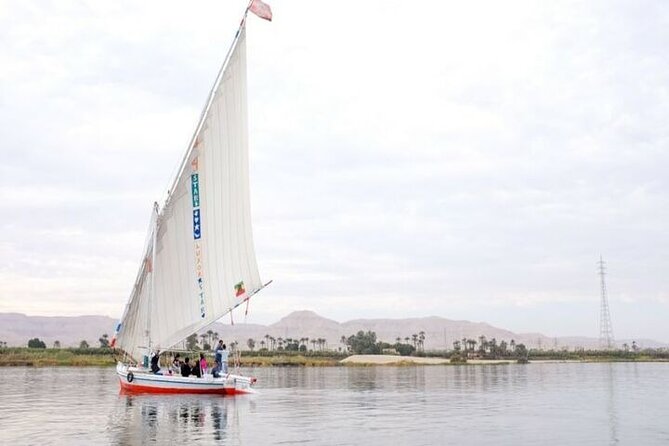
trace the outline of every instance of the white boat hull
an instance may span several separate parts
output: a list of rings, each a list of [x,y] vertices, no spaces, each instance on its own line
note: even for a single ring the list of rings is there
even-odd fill
[[[222,375],[217,379],[210,375],[205,375],[200,378],[194,376],[184,377],[177,375],[156,375],[144,368],[131,367],[118,362],[116,369],[122,392],[129,393],[180,394],[212,394],[229,395],[255,393],[251,386],[256,382],[255,378],[232,374]]]

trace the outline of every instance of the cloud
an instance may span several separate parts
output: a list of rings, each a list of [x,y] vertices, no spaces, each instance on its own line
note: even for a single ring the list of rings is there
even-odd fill
[[[664,55],[669,33],[664,25],[669,12],[663,2],[562,4],[519,2],[472,4],[344,1],[334,6],[292,2],[274,6],[275,22],[249,21],[248,58],[252,198],[254,233],[261,273],[276,283],[256,300],[258,314],[268,323],[294,308],[310,308],[340,318],[436,314],[456,318],[494,319],[504,305],[535,316],[559,304],[598,308],[597,258],[601,253],[610,263],[611,298],[665,303],[669,212],[667,131],[669,63]],[[207,2],[185,7],[178,3],[23,2],[1,18],[0,120],[5,123],[0,170],[0,283],[1,311],[23,311],[38,314],[98,313],[120,314],[135,275],[151,205],[165,193],[239,19],[245,2]],[[509,311],[499,323],[517,324],[519,319]]]

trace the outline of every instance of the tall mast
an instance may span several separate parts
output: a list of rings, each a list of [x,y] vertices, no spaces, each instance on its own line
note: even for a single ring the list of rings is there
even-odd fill
[[[152,347],[151,336],[151,328],[152,304],[155,293],[155,276],[153,272],[155,266],[156,254],[156,249],[158,222],[158,212],[159,206],[157,202],[154,202],[152,220],[152,224],[150,264],[151,282],[147,302],[147,312],[145,333],[147,340],[147,344],[148,352],[150,353]]]
[[[601,287],[600,312],[600,329],[599,342],[600,348],[609,350],[614,348],[614,339],[609,308],[606,283],[605,281],[606,269],[605,263],[600,254],[600,258],[598,265]]]

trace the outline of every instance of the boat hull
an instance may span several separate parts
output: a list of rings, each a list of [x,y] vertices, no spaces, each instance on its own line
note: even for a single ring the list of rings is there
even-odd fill
[[[255,378],[231,374],[216,378],[208,374],[201,378],[193,377],[183,377],[176,375],[158,375],[152,374],[144,369],[131,367],[119,364],[116,368],[122,393],[137,394],[141,393],[158,394],[197,394],[232,395],[256,393],[251,386],[255,383]]]

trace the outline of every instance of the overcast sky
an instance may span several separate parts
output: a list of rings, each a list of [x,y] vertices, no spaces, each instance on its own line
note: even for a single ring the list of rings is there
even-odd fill
[[[272,24],[251,16],[248,27],[248,53],[251,190],[255,242],[261,276],[275,283],[252,300],[248,322],[271,323],[293,310],[310,309],[335,320],[432,315],[486,322],[518,332],[538,331],[548,335],[598,335],[600,289],[596,263],[601,253],[608,265],[607,283],[615,337],[669,341],[669,62],[669,3],[662,1],[492,1],[454,2],[268,0],[275,14]],[[152,203],[163,196],[189,140],[206,97],[244,9],[245,1],[0,1],[0,311],[42,315],[121,314],[136,275]]]

